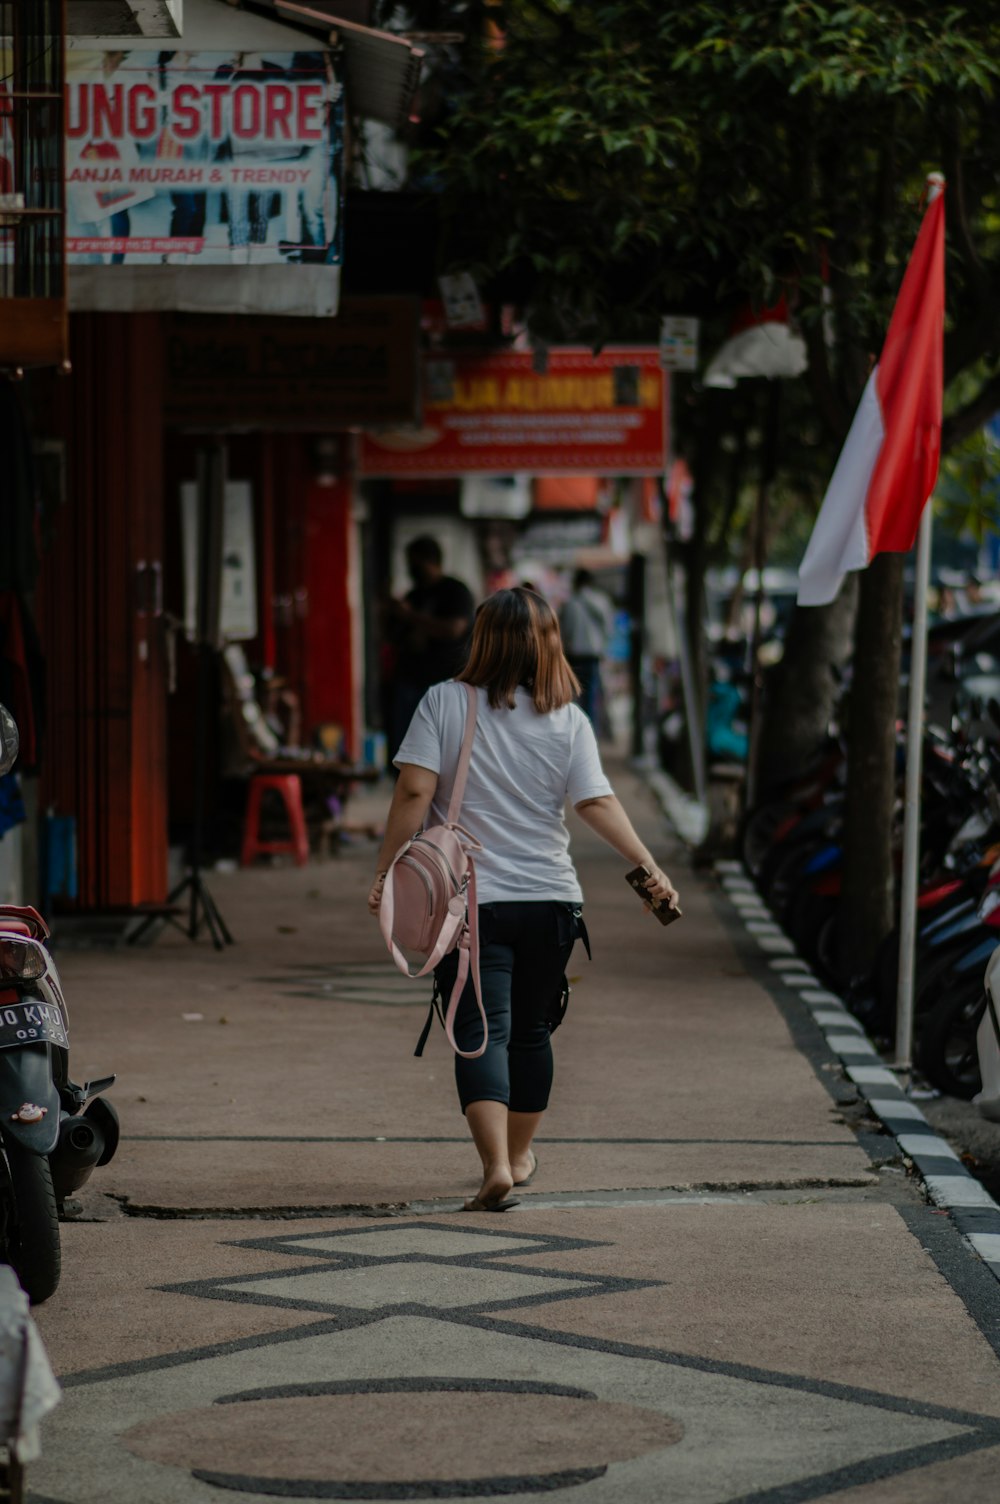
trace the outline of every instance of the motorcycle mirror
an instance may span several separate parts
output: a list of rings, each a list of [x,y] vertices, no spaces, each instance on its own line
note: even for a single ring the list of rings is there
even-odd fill
[[[17,726],[12,715],[5,706],[0,705],[0,774],[6,774],[11,770],[17,759],[19,751],[19,738]]]

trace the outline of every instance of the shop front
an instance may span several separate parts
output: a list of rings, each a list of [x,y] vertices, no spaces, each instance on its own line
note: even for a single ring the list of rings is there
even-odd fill
[[[311,743],[318,733],[351,757],[361,746],[358,535],[347,430],[369,423],[406,424],[416,416],[416,313],[406,300],[342,300],[345,49],[331,38],[329,19],[280,24],[214,0],[185,0],[182,38],[161,40],[71,37],[67,75],[67,235],[71,372],[26,380],[19,404],[29,417],[40,507],[38,619],[46,665],[48,727],[41,770],[42,862],[37,884],[49,908],[125,918],[165,902],[171,844],[183,844],[190,826],[194,711],[192,655],[201,463],[209,450],[226,465],[215,592],[220,600],[217,687],[210,724],[211,794],[219,797],[219,839],[229,839],[224,772],[238,763],[242,720],[229,712],[222,650],[236,648],[255,683],[257,709],[279,741]],[[413,50],[402,40],[369,33],[375,57],[391,52],[398,87],[367,103],[364,68],[352,68],[353,109],[377,108],[394,121],[405,116],[415,80]]]
[[[193,785],[188,713],[194,689],[194,551],[190,508],[200,452],[221,445],[225,453],[227,502],[221,550],[224,586],[220,635],[229,650],[218,663],[217,700],[225,708],[213,756],[215,825],[210,833],[221,851],[236,849],[248,752],[229,665],[242,659],[256,683],[269,725],[285,748],[324,750],[349,761],[360,757],[367,719],[364,713],[363,557],[367,522],[355,492],[353,431],[364,425],[413,423],[417,409],[417,302],[406,297],[344,299],[337,320],[221,319],[177,314],[163,320],[166,518],[165,609],[179,691],[169,698],[170,825],[180,838],[189,820]],[[234,571],[242,569],[252,584],[234,591]]]

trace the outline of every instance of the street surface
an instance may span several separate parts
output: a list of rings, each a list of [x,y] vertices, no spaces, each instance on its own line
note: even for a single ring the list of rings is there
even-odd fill
[[[222,956],[171,931],[146,950],[62,953],[77,1079],[115,1069],[124,1136],[118,1158],[81,1193],[82,1220],[64,1225],[64,1283],[37,1320],[66,1394],[43,1431],[43,1459],[28,1470],[35,1504],[192,1504],[238,1498],[390,1499],[564,1494],[580,1504],[765,1504],[836,1498],[848,1504],[935,1504],[947,1497],[995,1498],[1000,1452],[1000,1286],[903,1169],[891,1138],[878,1133],[801,1005],[745,937],[712,878],[692,877],[637,777],[619,767],[615,785],[681,889],[685,920],[665,931],[643,914],[613,853],[573,822],[595,961],[576,950],[569,1018],[556,1037],[557,1081],[534,1182],[505,1216],[460,1211],[480,1176],[453,1094],[449,1053],[437,1029],[422,1061],[412,1058],[429,991],[394,972],[365,906],[375,847],[362,839],[325,864],[210,876],[210,887],[239,944]]]

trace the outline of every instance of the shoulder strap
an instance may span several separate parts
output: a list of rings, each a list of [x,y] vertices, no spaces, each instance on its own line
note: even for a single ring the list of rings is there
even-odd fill
[[[473,685],[465,683],[461,686],[467,693],[467,710],[464,737],[456,770],[452,794],[447,816],[448,825],[457,823],[464,796],[476,727],[477,713],[477,690]]]
[[[458,949],[458,965],[456,977],[444,1017],[444,1025],[446,1037],[454,1052],[463,1059],[476,1059],[484,1054],[488,1044],[489,1028],[481,991],[479,934],[478,929],[478,903],[474,865],[470,861],[470,876],[468,894],[468,924]],[[477,1050],[467,1052],[460,1049],[455,1039],[454,1028],[458,1007],[470,974],[473,982],[474,993],[483,1028],[483,1039]]]

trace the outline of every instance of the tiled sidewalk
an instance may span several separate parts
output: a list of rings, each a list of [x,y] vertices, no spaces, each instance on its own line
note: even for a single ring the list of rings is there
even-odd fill
[[[641,914],[616,858],[581,829],[575,836],[596,960],[574,959],[571,1013],[556,1038],[557,1092],[539,1144],[540,1174],[506,1217],[460,1212],[478,1168],[453,1099],[450,1058],[438,1035],[422,1062],[411,1057],[427,998],[392,973],[364,907],[374,848],[359,842],[325,865],[212,876],[211,888],[240,944],[223,956],[167,934],[146,952],[67,954],[63,963],[80,1074],[105,1063],[119,1070],[124,1149],[84,1195],[87,1220],[64,1226],[64,1284],[38,1320],[66,1393],[30,1482],[46,1504],[196,1504],[233,1498],[458,1498],[565,1493],[580,1501],[789,1504],[817,1498],[929,1504],[960,1488],[988,1497],[1000,1458],[999,1301],[990,1272],[905,1171],[892,1138],[878,1133],[822,1033],[837,1009],[790,984],[720,901],[716,881],[691,878],[638,780],[620,769],[615,782],[683,890],[685,921],[665,931]]]

